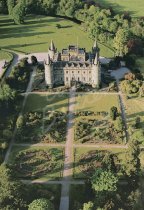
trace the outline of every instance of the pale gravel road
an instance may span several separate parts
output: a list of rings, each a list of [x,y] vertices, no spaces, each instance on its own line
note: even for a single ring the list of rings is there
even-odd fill
[[[70,91],[69,100],[69,110],[67,128],[67,135],[66,139],[65,156],[64,166],[63,177],[63,181],[64,181],[62,185],[61,194],[60,206],[59,210],[69,210],[69,196],[70,186],[69,182],[71,181],[73,173],[73,150],[74,132],[74,119],[75,101],[75,89],[73,86]]]

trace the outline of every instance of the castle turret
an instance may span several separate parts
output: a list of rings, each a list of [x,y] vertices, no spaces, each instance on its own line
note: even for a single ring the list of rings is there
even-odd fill
[[[51,60],[53,61],[54,59],[55,54],[57,50],[55,47],[55,46],[52,40],[51,41],[51,42],[48,52],[49,55]]]
[[[99,60],[99,54],[100,53],[96,52],[95,58],[92,65],[92,86],[95,88],[99,88],[99,87],[101,80],[101,70]]]
[[[51,61],[50,58],[49,53],[47,59],[45,62],[45,81],[47,86],[51,88],[53,87],[53,66]]]

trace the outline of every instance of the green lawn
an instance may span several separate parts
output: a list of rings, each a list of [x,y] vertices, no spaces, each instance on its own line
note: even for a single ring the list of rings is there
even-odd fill
[[[12,55],[8,52],[7,52],[0,50],[0,61],[3,60],[10,61],[12,59]]]
[[[143,128],[144,128],[144,98],[134,98],[136,97],[126,100],[125,98],[126,111],[128,124],[128,125],[132,125],[135,121],[136,117],[140,117],[141,121],[140,126],[140,128],[135,130],[139,130]]]
[[[38,16],[30,16],[26,18],[25,25],[14,25],[12,21],[13,20],[10,20],[8,16],[1,15],[0,18],[0,32],[1,36],[0,43],[1,48],[13,49],[14,50],[20,51],[25,53],[36,52],[46,52],[50,43],[50,42],[52,38],[54,42],[59,51],[63,48],[65,48],[70,44],[76,44],[77,42],[77,38],[79,38],[79,46],[81,47],[85,47],[88,51],[92,49],[93,41],[89,39],[87,33],[83,31],[79,25],[71,21],[63,19],[63,18],[52,17]],[[100,45],[101,51],[101,55],[104,56],[111,57],[113,56],[113,52],[106,47],[102,45]],[[56,24],[60,24],[62,28],[58,29],[56,26]]]
[[[37,147],[31,146],[29,147],[13,146],[12,151],[11,151],[8,163],[12,166],[16,172],[16,176],[19,178],[28,179],[49,180],[54,179],[58,179],[62,177],[63,169],[63,148],[55,148],[44,146],[46,147]],[[40,154],[39,152],[45,152],[45,155]],[[22,154],[21,158],[17,157],[21,154]],[[36,178],[32,176],[36,173]],[[30,154],[34,152],[34,156]],[[50,166],[51,170],[49,171],[48,169]],[[51,153],[46,153],[46,152],[50,152]],[[25,153],[30,152],[27,154]]]
[[[136,117],[140,117],[144,127],[144,99],[142,98],[143,99],[139,98],[133,98],[131,99],[125,100],[126,106],[126,112],[128,120],[129,123],[131,124],[133,122]]]
[[[112,106],[116,106],[119,110],[119,100],[117,95],[111,95],[97,94],[92,93],[94,94],[89,93],[91,94],[78,94],[76,98],[76,111],[93,111],[97,112],[104,111],[109,112],[109,111]]]
[[[98,3],[99,3],[104,6],[109,8],[111,6],[116,12],[120,12],[122,13],[126,11],[130,12],[131,15],[135,17],[139,16],[143,16],[144,14],[143,7],[144,9],[144,1],[142,0],[95,0],[97,4]]]
[[[28,96],[24,110],[24,112],[35,111],[48,111],[48,110],[52,111],[56,111],[67,112],[68,108],[68,95],[66,94],[61,93],[57,94],[46,94],[48,93],[43,94],[39,94],[31,93],[33,94],[29,94]]]

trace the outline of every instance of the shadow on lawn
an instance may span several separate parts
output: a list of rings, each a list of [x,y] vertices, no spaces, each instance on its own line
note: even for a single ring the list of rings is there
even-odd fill
[[[129,118],[133,118],[139,116],[139,117],[143,117],[144,115],[144,111],[140,112],[139,112],[132,114],[126,116]]]
[[[47,95],[33,94],[33,93],[28,96],[25,108],[24,107],[24,112],[31,111],[49,111],[47,110],[54,111],[54,110],[57,111],[60,109],[67,108],[68,110],[68,101],[67,103],[65,102],[62,103],[62,101],[68,100],[68,96],[70,95],[61,93],[59,95],[57,94]]]
[[[120,5],[116,3],[112,3],[112,1],[110,4],[110,2],[106,0],[101,0],[103,1],[98,1],[96,4],[100,5],[102,8],[107,8],[105,9],[112,8],[114,12],[116,12],[120,14],[124,14],[124,13],[128,12],[128,14],[133,15],[137,13],[134,11],[129,11],[131,10],[126,11],[124,6]]]

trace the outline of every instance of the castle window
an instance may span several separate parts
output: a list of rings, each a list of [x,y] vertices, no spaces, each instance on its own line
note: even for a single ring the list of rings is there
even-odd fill
[[[84,76],[84,80],[85,82],[85,78]]]
[[[79,75],[79,70],[78,73]]]
[[[66,77],[66,81],[68,81],[68,77]]]
[[[79,77],[78,76],[78,81],[80,81]]]
[[[85,70],[84,73],[85,75]]]
[[[73,70],[72,73],[74,73]]]
[[[65,72],[68,74],[68,71]]]
[[[89,71],[89,75],[91,72],[92,71]]]

